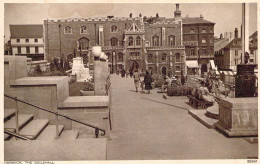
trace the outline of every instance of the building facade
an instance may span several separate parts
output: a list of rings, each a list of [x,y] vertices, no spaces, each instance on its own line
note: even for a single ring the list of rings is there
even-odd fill
[[[249,38],[249,45],[250,55],[249,53],[250,57],[250,63],[254,64],[258,64],[258,44],[257,35],[257,31],[253,33]]]
[[[90,69],[93,68],[93,57],[91,51],[92,47],[98,45],[102,47],[102,51],[108,56],[111,73],[117,72],[122,69],[131,70],[139,69],[140,70],[150,70],[152,73],[170,75],[180,75],[182,72],[185,73],[185,48],[182,42],[182,23],[181,14],[178,3],[174,14],[174,18],[167,19],[165,18],[160,18],[158,14],[154,17],[147,19],[141,16],[134,18],[132,18],[131,14],[129,18],[116,18],[112,16],[105,18],[72,19],[58,20],[44,20],[44,34],[46,59],[50,61],[54,57],[66,58],[71,59],[76,56],[82,56],[85,62],[89,65]]]
[[[197,72],[192,72],[192,71],[189,73],[202,74],[208,71],[210,67],[210,60],[214,60],[214,27],[215,23],[205,20],[202,15],[199,17],[182,17],[183,31],[183,43],[185,46],[185,50],[187,63],[190,61],[193,61],[189,63],[198,63],[191,65],[187,64],[188,72],[190,67],[192,69],[198,67]]]
[[[241,38],[238,38],[238,30],[236,27],[234,34],[234,39],[224,47],[219,50],[220,51],[215,52],[215,62],[217,66],[220,70],[231,70],[236,71],[236,65],[241,63],[242,49],[242,47]]]
[[[22,56],[27,56],[28,58],[32,58],[33,61],[38,60],[44,60],[44,51],[43,32],[43,25],[10,25],[10,34],[11,34],[10,38],[11,42],[12,52],[13,55]]]

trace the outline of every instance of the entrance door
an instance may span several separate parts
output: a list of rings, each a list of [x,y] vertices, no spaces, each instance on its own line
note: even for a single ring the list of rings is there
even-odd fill
[[[167,68],[166,67],[162,67],[162,74],[165,75],[166,75],[167,71]]]
[[[204,74],[202,73],[207,72],[207,65],[206,64],[202,64],[201,69],[201,73]]]
[[[133,61],[132,68],[134,70],[139,69],[139,65],[137,61]]]

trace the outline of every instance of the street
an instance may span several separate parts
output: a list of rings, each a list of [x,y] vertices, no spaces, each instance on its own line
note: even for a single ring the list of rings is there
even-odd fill
[[[174,160],[183,159],[242,159],[256,157],[258,156],[258,144],[251,144],[242,138],[228,138],[214,129],[209,129],[196,120],[188,114],[188,110],[193,108],[187,105],[188,99],[185,97],[169,97],[165,100],[163,98],[161,93],[157,93],[157,89],[152,90],[151,94],[145,94],[140,92],[136,93],[134,86],[133,78],[121,78],[121,76],[111,75],[112,91],[112,107],[111,111],[112,119],[112,125],[111,140],[108,141],[107,146],[107,160],[149,160],[170,159]]]

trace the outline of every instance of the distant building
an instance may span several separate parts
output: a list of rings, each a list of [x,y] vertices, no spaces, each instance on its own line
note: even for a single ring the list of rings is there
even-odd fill
[[[250,57],[250,63],[257,64],[258,64],[258,45],[257,34],[257,30],[256,32],[252,34],[249,38],[249,45],[250,55],[249,53]]]
[[[11,41],[9,40],[6,44],[5,42],[4,49],[4,55],[12,55]]]
[[[195,66],[199,67],[199,73],[207,72],[209,70],[210,66],[210,60],[214,60],[214,27],[215,23],[205,20],[202,15],[199,17],[189,17],[187,16],[182,18],[183,30],[183,43],[185,46],[186,57],[187,63],[188,68],[197,67]],[[191,63],[191,65],[188,64]]]
[[[217,67],[217,68],[221,67],[224,62],[224,57],[223,59],[224,51],[220,49],[223,49],[229,42],[229,38],[223,38],[223,36],[221,33],[220,38],[215,38],[214,45],[214,62]]]
[[[238,30],[236,27],[235,32],[234,39],[223,48],[222,47],[219,51],[215,52],[215,60],[217,67],[221,70],[231,70],[235,71],[236,69],[236,65],[241,63],[242,49],[242,47],[241,38],[238,38]]]
[[[33,61],[38,60],[44,60],[44,52],[43,33],[43,25],[38,24],[36,25],[31,25],[27,24],[29,25],[10,25],[10,32],[11,36],[10,36],[12,51],[13,55],[22,56],[27,56],[28,58],[32,58]]]
[[[123,68],[127,70],[131,69],[133,70],[137,69],[142,70],[149,70],[153,73],[168,75],[179,75],[183,72],[185,72],[185,48],[182,43],[182,23],[181,14],[178,3],[174,14],[174,18],[169,18],[159,17],[158,12],[155,17],[146,17],[142,18],[140,13],[139,17],[133,18],[131,13],[129,18],[121,18],[110,16],[106,18],[71,19],[57,20],[59,21],[49,20],[44,20],[44,34],[46,59],[50,60],[55,57],[58,57],[71,59],[75,56],[82,56],[84,60],[92,70],[93,64],[92,47],[98,45],[102,47],[102,51],[109,57],[109,66],[112,73],[118,72]]]

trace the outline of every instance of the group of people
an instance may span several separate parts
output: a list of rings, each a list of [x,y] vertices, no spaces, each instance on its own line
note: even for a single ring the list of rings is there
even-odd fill
[[[133,70],[132,69],[126,70],[123,68],[121,71],[121,76],[122,78],[127,77],[130,75],[131,79],[133,76]]]
[[[148,71],[147,70],[143,78],[144,79],[141,79],[142,77],[137,69],[136,71],[135,69],[134,75],[133,73],[134,82],[136,90],[137,93],[138,91],[138,89],[140,85],[143,93],[145,88],[146,91],[147,89],[147,93],[150,94],[150,90],[152,89],[152,77]]]

